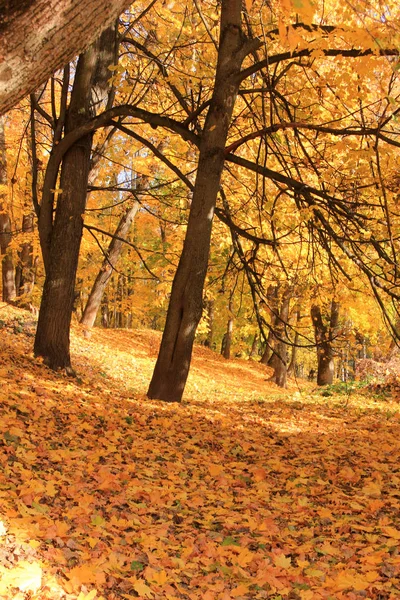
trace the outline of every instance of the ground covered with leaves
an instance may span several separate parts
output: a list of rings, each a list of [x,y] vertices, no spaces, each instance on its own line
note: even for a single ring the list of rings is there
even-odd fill
[[[267,381],[268,374],[261,365],[245,361],[225,361],[210,351],[197,347],[184,404],[170,405],[144,398],[160,339],[156,332],[96,331],[88,341],[77,328],[73,334],[73,357],[78,376],[75,380],[50,371],[31,356],[34,326],[30,314],[1,306],[0,311],[0,407],[0,598],[20,600],[80,600],[134,598],[161,600],[219,600],[265,598],[278,600],[395,599],[400,597],[400,421],[397,399],[360,394],[323,396],[309,384],[293,382],[285,393]]]

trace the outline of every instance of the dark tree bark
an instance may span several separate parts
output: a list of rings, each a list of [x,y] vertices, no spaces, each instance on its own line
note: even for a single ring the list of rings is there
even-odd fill
[[[330,314],[327,319],[327,323],[324,321],[320,306],[314,304],[311,309],[311,316],[313,324],[317,349],[318,370],[317,377],[317,385],[322,386],[332,384],[334,377],[334,358],[335,354],[333,345],[336,331],[338,325],[340,304],[336,301],[332,300],[330,308]]]
[[[103,296],[106,286],[116,265],[122,250],[123,240],[127,235],[139,208],[139,203],[135,202],[122,216],[117,228],[111,241],[99,272],[95,280],[82,316],[81,322],[88,330],[93,327]]]
[[[252,343],[251,350],[250,349],[249,359],[252,359],[256,357],[258,353],[259,340],[259,336],[257,332],[254,336]]]
[[[274,331],[276,327],[278,322],[279,312],[278,297],[279,287],[278,285],[269,285],[267,292],[267,299],[269,307],[271,320],[268,335],[266,346],[263,354],[260,361],[264,365],[272,366],[274,365],[269,363],[271,362],[275,356],[274,347],[276,340],[274,335]]]
[[[290,362],[287,373],[288,376],[292,376],[296,371],[296,362],[298,349],[299,337],[299,333],[298,329],[301,318],[300,310],[297,310],[296,315],[296,330],[294,340],[294,344],[292,348],[292,352]]]
[[[54,369],[63,369],[72,373],[70,354],[69,332],[75,297],[75,282],[83,225],[83,214],[85,210],[92,144],[92,135],[88,134],[77,141],[64,155],[61,168],[60,185],[61,192],[58,197],[53,223],[51,205],[42,203],[39,216],[39,232],[46,273],[34,347],[34,355],[43,357],[46,364]],[[80,56],[77,67],[65,127],[66,135],[90,119],[94,114],[94,105],[98,106],[107,95],[109,75],[99,63],[113,64],[114,56],[113,48],[109,47],[110,32],[114,27],[103,33],[99,40]]]
[[[87,0],[83,2],[79,0],[1,0],[0,5],[0,115],[7,111],[51,76],[54,71],[62,67],[91,44],[110,23],[130,4],[130,0]]]
[[[220,39],[214,89],[201,140],[197,173],[184,246],[172,287],[171,295],[164,332],[158,357],[148,392],[149,398],[155,398],[167,401],[181,401],[189,370],[193,344],[197,326],[202,314],[203,288],[208,262],[212,224],[215,206],[225,160],[225,146],[239,85],[239,75],[243,59],[260,44],[257,40],[249,41],[242,32],[241,23],[242,0],[222,0],[221,13]]]
[[[279,387],[286,388],[287,384],[288,354],[288,347],[285,342],[286,334],[286,327],[288,323],[289,315],[289,310],[291,295],[291,289],[287,288],[284,292],[282,298],[279,316],[275,331],[276,331],[277,343],[275,349],[275,359],[274,372],[272,378],[271,378]]]
[[[213,348],[214,340],[214,330],[215,326],[214,319],[214,306],[215,302],[214,299],[208,299],[207,302],[208,329],[208,333],[204,345],[209,348]]]
[[[2,300],[5,302],[13,302],[16,298],[15,275],[15,271],[12,253],[9,247],[11,240],[11,220],[7,210],[7,191],[8,187],[7,168],[7,162],[6,147],[4,129],[4,120],[0,116],[0,251],[3,256],[2,263]]]
[[[221,349],[221,353],[225,359],[229,360],[231,357],[231,350],[233,335],[233,328],[234,324],[233,313],[233,300],[232,295],[229,300],[229,304],[228,309],[229,315],[227,323],[227,328],[223,338],[222,348]]]
[[[16,271],[16,286],[19,305],[27,306],[29,298],[32,294],[35,280],[35,264],[33,252],[33,246],[31,241],[24,241],[19,252],[19,262]],[[23,233],[28,234],[33,234],[34,228],[34,212],[28,212],[23,215],[22,228]]]

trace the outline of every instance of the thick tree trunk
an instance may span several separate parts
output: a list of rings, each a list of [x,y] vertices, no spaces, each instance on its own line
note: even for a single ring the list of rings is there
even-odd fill
[[[0,116],[0,252],[4,257],[2,260],[2,300],[5,302],[12,302],[16,299],[15,272],[12,253],[8,247],[11,241],[11,220],[8,211],[7,203],[8,191],[7,162],[6,147],[4,129],[4,120]]]
[[[250,42],[245,38],[241,28],[242,0],[222,0],[221,15],[220,40],[214,90],[201,139],[198,168],[186,235],[182,253],[172,287],[171,295],[164,332],[158,357],[148,392],[149,397],[169,401],[181,401],[189,370],[193,344],[197,326],[202,314],[203,286],[207,270],[212,224],[215,206],[225,159],[225,146],[239,85],[239,75],[242,63],[246,55],[259,44],[254,41]]]
[[[125,238],[133,222],[140,205],[136,201],[133,206],[128,209],[121,218],[117,228],[111,241],[105,258],[91,290],[87,303],[82,316],[81,323],[88,329],[93,327],[103,296],[106,286],[116,265],[122,250],[123,240],[117,238]]]
[[[39,218],[39,227],[41,243],[46,272],[34,348],[35,355],[43,357],[46,364],[54,369],[64,369],[72,373],[69,346],[69,332],[75,297],[75,282],[83,225],[83,214],[85,210],[92,144],[92,136],[89,134],[79,139],[67,152],[63,158],[60,181],[60,192],[57,203],[54,223],[49,223],[46,216],[47,212],[41,207]],[[99,62],[107,61],[108,66],[115,56],[111,48],[103,48],[103,43],[110,40],[106,31],[98,42],[94,44],[79,58],[65,128],[67,134],[87,121],[94,114],[93,105],[100,102],[100,89],[106,96],[107,84],[104,69],[99,68]]]
[[[0,115],[7,111],[51,76],[54,71],[62,67],[91,44],[94,39],[130,4],[130,0],[87,0],[83,2],[79,0],[6,0],[1,3],[0,14]]]
[[[314,328],[315,336],[317,347],[318,371],[317,376],[317,385],[321,386],[332,384],[335,372],[334,367],[334,356],[335,354],[333,346],[335,331],[338,324],[340,303],[333,300],[331,304],[329,319],[328,324],[325,324],[323,318],[319,305],[313,305],[311,309],[311,315]]]

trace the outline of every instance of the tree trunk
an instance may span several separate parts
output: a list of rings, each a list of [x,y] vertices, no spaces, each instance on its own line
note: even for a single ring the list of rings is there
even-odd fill
[[[272,379],[279,387],[286,388],[287,384],[288,352],[288,348],[285,342],[286,334],[286,328],[289,316],[289,309],[291,294],[290,288],[287,288],[283,294],[276,331],[277,343],[275,349],[275,360],[274,373]]]
[[[325,385],[329,385],[333,383],[334,375],[334,353],[333,343],[336,329],[338,324],[340,303],[332,300],[331,305],[328,325],[325,324],[322,316],[320,307],[316,305],[311,306],[311,316],[314,328],[317,351],[318,368],[317,379],[317,385],[321,386]]]
[[[17,269],[16,286],[18,297],[22,297],[21,299],[24,307],[26,305],[29,298],[32,294],[35,278],[35,272],[33,252],[33,246],[31,241],[23,242],[19,254],[19,262]],[[30,212],[23,215],[22,228],[23,233],[33,234],[34,228],[34,213]],[[20,304],[20,300],[18,300],[19,306]]]
[[[296,330],[294,340],[294,344],[292,348],[291,360],[287,372],[288,376],[291,376],[296,373],[296,363],[298,347],[299,339],[299,333],[298,329],[300,321],[302,317],[301,316],[300,309],[298,309],[296,313]]]
[[[277,325],[278,319],[279,310],[278,301],[278,297],[279,285],[269,285],[267,292],[267,298],[270,315],[270,323],[267,341],[265,349],[262,356],[260,360],[261,364],[271,366],[270,363],[275,355],[274,350],[274,346],[276,341],[274,335],[274,331]]]
[[[39,231],[46,273],[34,347],[34,355],[43,357],[46,364],[54,369],[64,369],[71,373],[69,332],[75,297],[75,281],[83,224],[83,214],[85,210],[92,144],[92,136],[89,134],[79,139],[67,152],[63,158],[60,179],[60,190],[53,224],[47,221],[48,207],[41,206],[39,218]],[[109,43],[109,33],[105,31],[99,41],[94,44],[79,58],[67,116],[65,130],[67,134],[87,121],[94,114],[93,103],[99,105],[101,89],[105,98],[108,88],[104,68],[100,68],[100,62],[105,61],[109,66],[114,58],[113,48],[103,47]]]
[[[247,54],[258,47],[258,41],[248,41],[241,29],[242,0],[222,0],[221,12],[220,40],[214,88],[201,140],[197,173],[183,250],[173,282],[166,322],[158,357],[148,392],[149,398],[156,398],[167,401],[181,401],[189,370],[193,344],[197,326],[202,314],[203,288],[208,262],[212,224],[215,206],[225,160],[225,146],[239,85],[239,75],[242,63]]]
[[[130,0],[87,0],[83,2],[79,0],[6,0],[2,5],[0,21],[0,45],[1,49],[0,64],[0,115],[11,108],[21,99],[36,89],[58,69],[62,67],[90,45],[93,40],[130,4]]]
[[[11,220],[7,210],[8,185],[7,168],[7,160],[4,127],[4,120],[0,116],[0,249],[1,253],[4,257],[2,260],[2,300],[5,302],[12,302],[16,299],[15,272],[12,253],[8,247],[11,241]]]
[[[123,214],[108,248],[106,256],[103,261],[101,268],[94,283],[81,319],[81,323],[88,329],[93,327],[102,299],[106,286],[110,278],[118,260],[122,250],[123,240],[117,238],[125,238],[129,231],[140,205],[136,202]]]
[[[233,334],[233,324],[234,322],[232,316],[230,316],[227,323],[227,329],[225,335],[224,333],[223,342],[222,354],[225,359],[229,360],[231,357],[231,350]]]
[[[214,306],[215,302],[214,299],[209,299],[207,302],[208,327],[208,332],[206,340],[204,345],[209,348],[213,349],[214,339],[214,330],[215,326],[214,319]]]
[[[256,357],[258,353],[259,339],[258,333],[257,332],[254,336],[252,343],[251,350],[250,349],[249,359],[252,359]]]

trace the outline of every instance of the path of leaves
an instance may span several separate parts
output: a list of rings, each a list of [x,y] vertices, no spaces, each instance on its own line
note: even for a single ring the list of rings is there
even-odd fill
[[[0,407],[0,598],[29,599],[114,600],[122,598],[211,600],[248,599],[395,599],[400,597],[400,462],[400,422],[396,404],[356,396],[324,398],[291,388],[286,394],[266,382],[262,366],[238,361],[228,363],[204,349],[198,349],[186,400],[181,406],[146,401],[144,395],[159,338],[152,332],[96,332],[89,342],[77,331],[73,338],[75,363],[82,379],[73,380],[50,372],[31,357],[32,331],[26,312],[0,309]]]

